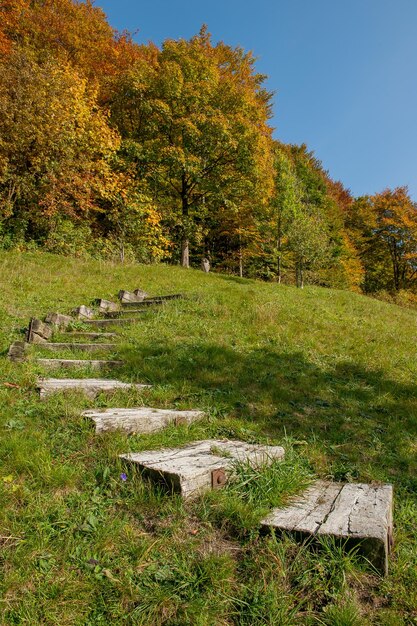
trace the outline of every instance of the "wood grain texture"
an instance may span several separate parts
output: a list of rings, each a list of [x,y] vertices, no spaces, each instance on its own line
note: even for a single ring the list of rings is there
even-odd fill
[[[367,557],[382,574],[386,574],[388,570],[388,557],[392,542],[393,530],[393,490],[391,485],[346,484],[317,481],[300,496],[294,499],[287,507],[275,509],[261,522],[262,526],[303,535],[320,536],[329,536],[348,541],[350,546],[358,544]]]
[[[117,360],[102,360],[80,359],[58,359],[38,358],[34,360],[40,365],[49,369],[54,368],[74,369],[79,368],[86,368],[96,370],[110,369],[122,366],[125,362]]]
[[[279,446],[266,446],[250,444],[238,441],[222,440],[205,440],[194,442],[181,448],[167,449],[121,455],[121,458],[137,465],[142,469],[150,473],[152,477],[161,479],[174,490],[180,492],[184,498],[194,498],[208,490],[212,489],[212,471],[217,470],[224,470],[226,477],[230,476],[236,461],[248,462],[255,467],[271,463],[275,459],[283,459],[285,453],[283,448]]]
[[[69,391],[80,391],[90,398],[95,398],[100,392],[111,392],[123,389],[145,389],[150,387],[150,385],[130,383],[125,383],[121,381],[108,379],[97,379],[93,378],[79,379],[42,378],[37,380],[36,387],[39,391],[41,399],[55,393]]]
[[[105,350],[116,350],[118,345],[113,343],[79,343],[61,342],[63,343],[55,342],[47,342],[42,344],[42,347],[48,349],[52,351],[58,351],[67,349],[70,350],[78,350],[86,352],[95,352]]]
[[[58,313],[48,313],[45,319],[45,322],[53,325],[59,327],[67,327],[73,320],[74,319],[70,316]]]
[[[94,318],[94,311],[92,308],[85,306],[87,305],[82,305],[72,310],[72,316],[79,320],[90,319]]]
[[[159,409],[147,407],[140,407],[136,408],[115,408],[99,410],[88,410],[83,412],[83,415],[92,419],[96,425],[96,432],[122,430],[129,433],[136,433],[147,434],[161,430],[166,427],[171,423],[178,424],[190,424],[204,417],[204,412],[195,410],[181,410]]]

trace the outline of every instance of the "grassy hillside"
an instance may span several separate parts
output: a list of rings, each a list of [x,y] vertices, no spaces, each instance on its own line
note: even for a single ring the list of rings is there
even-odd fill
[[[308,288],[304,290],[165,266],[122,266],[42,254],[0,254],[0,371],[0,564],[0,610],[3,624],[100,626],[106,624],[149,625],[258,625],[327,624],[331,625],[408,624],[417,623],[417,404],[415,383],[417,370],[416,313],[347,292]],[[192,297],[147,313],[139,323],[124,330],[119,354],[127,362],[120,375],[125,381],[152,382],[153,388],[143,393],[124,392],[90,401],[77,394],[40,401],[33,387],[38,372],[32,363],[10,364],[5,351],[33,316],[43,316],[50,311],[66,312],[99,296],[113,300],[119,289],[140,287],[153,294],[183,291]],[[306,485],[315,475],[339,480],[388,481],[395,485],[395,545],[390,574],[384,581],[354,553],[347,554],[326,541],[318,553],[287,538],[258,537],[257,524],[263,513]],[[221,436],[283,444],[287,450],[286,462],[260,475],[243,470],[237,483],[188,505],[155,489],[116,459],[119,453],[181,443],[210,436]],[[183,426],[145,437],[108,433],[98,436],[80,411],[93,406],[134,406],[140,404],[159,407],[204,408],[209,418],[188,428]]]

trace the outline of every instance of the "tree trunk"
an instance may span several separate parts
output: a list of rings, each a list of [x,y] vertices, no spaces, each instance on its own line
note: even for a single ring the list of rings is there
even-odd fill
[[[299,288],[303,289],[304,287],[304,279],[303,264],[302,260],[298,260],[297,262],[296,260],[296,284],[297,288]]]
[[[181,245],[181,266],[189,269],[189,240],[187,219],[189,214],[188,191],[188,187],[185,174],[182,174],[182,189],[181,193],[182,209],[182,213],[184,220],[185,226],[183,222],[183,229]]]
[[[181,263],[182,267],[189,268],[189,242],[188,238],[184,238],[181,243]]]
[[[239,232],[239,275],[242,279],[243,275],[243,257],[241,243],[241,236]]]
[[[282,278],[281,257],[282,238],[281,233],[281,218],[279,215],[278,222],[278,228],[277,249],[277,280],[279,284],[281,284]]]

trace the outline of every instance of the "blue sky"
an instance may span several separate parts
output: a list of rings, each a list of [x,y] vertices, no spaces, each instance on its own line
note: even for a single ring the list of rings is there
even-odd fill
[[[417,0],[132,0],[97,0],[96,4],[104,9],[113,27],[137,32],[134,39],[139,42],[153,41],[159,45],[166,38],[191,38],[205,22],[215,41],[219,40],[255,52],[258,71],[268,75],[267,87],[275,92],[273,124],[276,138],[291,143],[306,143],[321,161],[332,177],[341,181],[356,195],[378,192],[387,187],[408,185],[413,196],[417,201]]]

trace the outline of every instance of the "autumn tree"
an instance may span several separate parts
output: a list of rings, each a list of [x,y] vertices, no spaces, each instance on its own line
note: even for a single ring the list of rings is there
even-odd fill
[[[385,289],[398,291],[402,289],[414,289],[417,283],[417,205],[410,197],[407,187],[399,187],[393,190],[387,189],[380,193],[371,196],[358,198],[352,209],[349,220],[349,226],[355,231],[357,243],[365,266],[365,290],[370,291]]]
[[[34,235],[51,228],[55,220],[66,218],[91,218],[118,188],[118,178],[112,171],[110,161],[119,145],[118,135],[108,127],[106,115],[97,107],[95,91],[89,89],[85,79],[81,79],[70,66],[58,64],[53,58],[39,64],[31,49],[16,49],[0,67],[0,177],[1,221],[26,235]]]
[[[120,82],[119,91],[112,104],[112,119],[124,138],[123,151],[126,158],[134,162],[138,180],[146,180],[150,190],[173,229],[178,231],[181,245],[181,262],[186,268],[189,264],[189,246],[198,226],[210,212],[229,209],[238,213],[241,205],[250,203],[253,209],[265,202],[272,189],[272,177],[270,143],[270,130],[268,126],[270,95],[262,86],[264,77],[255,72],[253,55],[220,43],[214,46],[204,27],[199,34],[190,40],[166,41],[152,63],[141,59]]]

